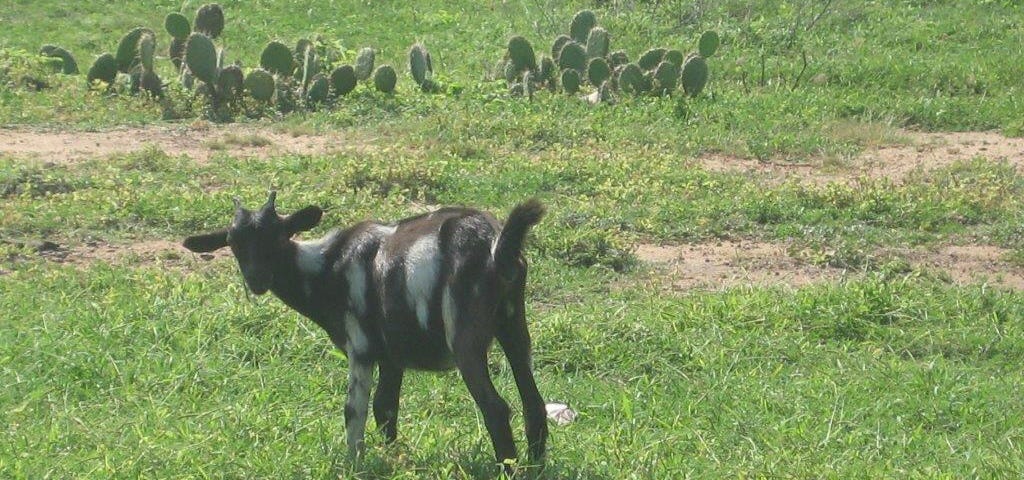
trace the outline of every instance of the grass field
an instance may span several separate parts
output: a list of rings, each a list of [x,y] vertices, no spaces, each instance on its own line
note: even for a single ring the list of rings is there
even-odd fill
[[[179,8],[190,16],[202,1],[74,2],[11,0],[0,6],[0,381],[0,478],[490,478],[497,472],[482,419],[456,373],[405,375],[398,445],[387,447],[374,431],[361,466],[346,461],[343,414],[347,361],[316,326],[271,297],[248,298],[231,258],[201,259],[174,245],[187,235],[227,225],[234,195],[253,205],[275,187],[282,212],[318,204],[328,212],[314,235],[367,218],[394,220],[444,204],[474,205],[504,216],[515,203],[535,195],[550,208],[526,250],[533,264],[527,299],[538,381],[546,400],[567,402],[581,414],[576,423],[552,427],[547,469],[526,468],[539,478],[1021,478],[1024,470],[1024,166],[1024,11],[1019,0],[870,2],[744,1],[447,2],[413,6],[398,2],[222,1],[228,20],[222,43],[233,60],[252,66],[266,42],[323,34],[350,55],[369,44],[400,71],[398,94],[389,97],[362,87],[335,108],[220,127],[194,117],[165,122],[152,101],[87,91],[83,77],[47,76],[53,88],[34,93],[17,84],[17,60],[48,42],[69,48],[84,68],[136,24],[161,30],[164,15]],[[690,50],[701,32],[715,28],[724,38],[706,93],[697,99],[632,97],[595,107],[561,94],[512,99],[489,75],[510,34],[523,34],[542,52],[578,9],[592,8],[619,47],[633,56],[656,44]],[[438,76],[458,93],[428,96],[417,91],[405,68],[406,48],[417,40],[431,48]],[[499,389],[514,408],[514,432],[523,431],[512,374],[496,347],[491,362]],[[782,251],[771,260],[709,255],[725,241]],[[660,258],[646,254],[654,248],[709,256]],[[68,146],[33,155],[30,146],[43,140]],[[162,57],[157,67],[171,79],[173,67]],[[795,86],[805,52],[809,66]]]

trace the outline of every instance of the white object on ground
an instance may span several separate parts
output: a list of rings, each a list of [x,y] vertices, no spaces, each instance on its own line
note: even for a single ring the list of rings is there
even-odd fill
[[[553,421],[559,426],[563,426],[573,422],[577,418],[577,413],[566,404],[562,403],[547,403],[545,406],[548,418]]]

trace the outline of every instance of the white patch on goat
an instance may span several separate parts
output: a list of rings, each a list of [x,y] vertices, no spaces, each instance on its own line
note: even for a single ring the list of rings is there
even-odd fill
[[[442,303],[442,313],[446,342],[450,351],[454,351],[454,344],[458,309],[451,292],[451,287],[446,285],[443,292]]]
[[[440,252],[436,235],[428,235],[419,239],[411,246],[406,255],[406,289],[407,301],[415,310],[418,321],[424,330],[428,329],[430,303],[440,269]]]
[[[352,261],[345,270],[345,276],[348,286],[349,306],[356,315],[364,315],[366,307],[365,301],[366,297],[367,283],[366,272],[358,262]]]
[[[348,340],[346,346],[346,352],[351,359],[358,354],[363,354],[369,351],[369,340],[366,334],[362,329],[357,319],[350,314],[345,316],[345,329]]]
[[[377,225],[373,227],[376,232],[377,233],[384,236],[389,236],[395,233],[397,227],[395,226],[381,225]]]

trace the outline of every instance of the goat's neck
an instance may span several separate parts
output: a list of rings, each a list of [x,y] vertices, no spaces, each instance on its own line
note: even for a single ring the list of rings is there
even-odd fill
[[[274,267],[272,292],[289,306],[307,317],[317,320],[323,306],[316,299],[323,299],[324,295],[318,295],[318,290],[323,283],[322,278],[327,267],[327,263],[321,241],[307,242],[298,242],[291,239],[285,247]]]

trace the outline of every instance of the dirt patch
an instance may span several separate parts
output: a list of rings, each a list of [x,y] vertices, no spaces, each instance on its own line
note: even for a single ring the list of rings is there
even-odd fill
[[[637,257],[651,268],[661,284],[673,290],[717,290],[741,285],[772,286],[780,285],[796,287],[819,282],[836,281],[845,277],[860,274],[841,269],[814,265],[790,255],[789,244],[753,241],[722,241],[714,243],[706,243],[672,246],[645,244],[639,246],[636,252]],[[998,247],[979,245],[950,246],[927,249],[898,249],[882,252],[883,256],[905,260],[913,270],[930,273],[959,285],[983,282],[1002,287],[1024,291],[1024,269],[1005,260],[1008,251]]]
[[[10,259],[13,263],[35,257],[58,263],[79,266],[87,266],[99,263],[119,264],[133,266],[143,265],[182,266],[193,263],[198,260],[209,260],[230,257],[230,252],[225,249],[209,254],[195,254],[187,250],[178,242],[163,240],[145,240],[128,243],[89,242],[77,245],[64,245],[51,241],[9,242],[19,247],[25,247],[26,253]]]
[[[1010,138],[994,132],[926,133],[902,131],[892,137],[906,141],[900,144],[886,143],[870,148],[855,158],[845,161],[826,163],[825,159],[813,159],[806,163],[768,162],[725,155],[709,155],[699,159],[700,165],[707,170],[717,172],[740,172],[756,174],[761,178],[776,184],[792,179],[815,185],[822,185],[833,182],[852,183],[861,178],[887,179],[899,184],[911,173],[920,169],[925,171],[938,169],[960,161],[981,157],[994,161],[1005,161],[1019,170],[1024,168],[1024,138]]]
[[[173,156],[186,156],[201,164],[207,162],[216,155],[227,154],[237,157],[251,157],[262,158],[286,154],[320,155],[338,152],[363,152],[375,150],[376,138],[364,132],[350,131],[326,134],[293,134],[268,125],[237,124],[217,125],[204,122],[195,122],[187,125],[155,125],[98,132],[70,132],[5,129],[0,130],[0,155],[22,158],[32,158],[54,163],[68,163],[155,148]]]
[[[714,290],[741,285],[756,285],[760,286],[787,285],[796,287],[816,282],[837,280],[845,274],[842,270],[808,265],[788,254],[786,245],[753,241],[722,241],[714,243],[706,243],[675,246],[665,246],[646,244],[638,246],[636,254],[639,259],[662,273],[670,287],[681,290],[700,289]]]

